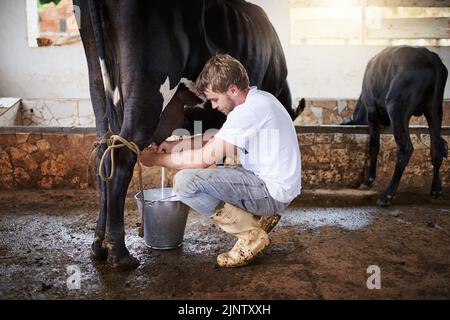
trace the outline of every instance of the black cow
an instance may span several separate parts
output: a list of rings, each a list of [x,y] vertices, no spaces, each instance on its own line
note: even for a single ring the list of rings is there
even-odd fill
[[[397,146],[397,161],[392,179],[388,187],[378,200],[379,205],[389,205],[396,193],[402,174],[413,152],[413,146],[410,139],[409,130],[409,122],[411,117],[425,115],[429,126],[431,141],[431,152],[434,174],[431,190],[431,197],[438,197],[441,193],[441,182],[439,176],[439,171],[443,157],[447,157],[448,151],[447,143],[441,136],[441,129],[443,106],[443,98],[448,72],[438,55],[425,48],[418,48],[406,46],[386,48],[370,60],[367,66],[363,80],[362,91],[353,114],[353,119],[342,124],[368,124],[370,137],[370,165],[360,189],[370,188],[375,180],[377,159],[380,143],[380,126],[391,126]]]
[[[184,126],[183,104],[198,103],[189,89],[208,59],[218,53],[227,53],[240,60],[248,71],[251,84],[274,94],[294,118],[287,79],[287,70],[285,58],[278,36],[263,10],[259,7],[242,0],[167,0],[161,1],[123,0],[74,0],[74,4],[79,6],[81,15],[80,31],[88,63],[91,96],[96,120],[97,135],[100,139],[112,133],[134,143],[142,150],[153,142],[159,143],[175,129]],[[105,182],[99,179],[100,197],[100,211],[92,249],[94,259],[106,259],[113,267],[124,270],[137,267],[140,262],[129,254],[124,241],[124,208],[125,198],[137,158],[135,154],[126,148],[115,150],[115,173],[111,180]],[[109,156],[106,160],[106,172],[112,170]],[[216,111],[206,108],[206,112],[216,112],[215,116],[219,116]],[[106,145],[102,144],[100,154],[105,151]],[[193,120],[204,115],[194,116]]]

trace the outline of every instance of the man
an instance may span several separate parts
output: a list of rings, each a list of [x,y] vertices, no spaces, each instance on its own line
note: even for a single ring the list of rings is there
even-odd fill
[[[220,254],[217,258],[217,264],[222,267],[234,267],[246,265],[270,244],[268,233],[278,220],[274,215],[282,211],[301,192],[301,158],[296,133],[289,115],[283,106],[274,96],[255,87],[249,88],[249,80],[246,70],[240,62],[228,55],[217,55],[208,61],[196,82],[197,90],[211,101],[213,107],[226,115],[227,119],[222,128],[204,144],[200,143],[197,149],[190,147],[192,141],[183,141],[184,150],[180,150],[180,142],[164,142],[158,147],[152,147],[144,151],[141,158],[143,164],[149,166],[155,165],[182,170],[177,173],[174,179],[174,189],[180,200],[198,212],[206,215],[226,232],[238,238],[237,242],[229,252]],[[212,164],[222,161],[224,157],[233,155],[237,151],[242,167],[209,168]]]

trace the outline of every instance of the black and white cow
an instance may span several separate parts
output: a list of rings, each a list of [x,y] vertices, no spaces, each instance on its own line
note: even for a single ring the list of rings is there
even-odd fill
[[[441,130],[443,107],[443,98],[448,72],[438,55],[425,48],[403,46],[386,48],[370,60],[365,71],[361,93],[351,120],[342,124],[368,124],[370,137],[370,165],[361,188],[363,189],[371,187],[376,177],[376,167],[380,144],[380,126],[391,126],[397,146],[397,161],[392,179],[387,188],[377,202],[381,205],[389,205],[396,193],[403,172],[408,163],[413,151],[413,146],[410,139],[409,124],[411,116],[425,116],[429,126],[431,141],[431,153],[434,175],[431,190],[431,197],[438,197],[441,193],[441,182],[439,176],[439,171],[443,157],[447,157],[448,151],[447,143],[441,136]]]
[[[97,134],[100,139],[109,131],[136,144],[142,150],[153,142],[159,143],[171,134],[172,130],[186,126],[184,122],[184,108],[186,104],[195,104],[199,102],[193,94],[192,84],[208,59],[218,53],[227,53],[240,60],[248,71],[251,84],[275,95],[294,118],[294,113],[291,107],[291,96],[287,81],[287,70],[285,58],[278,36],[263,10],[259,7],[242,0],[159,0],[153,1],[131,0],[74,0],[74,4],[80,7],[81,19],[80,31],[88,63],[91,96],[96,119]],[[92,249],[94,259],[106,259],[116,269],[130,269],[138,266],[139,262],[129,254],[124,241],[124,208],[125,198],[136,161],[136,155],[127,148],[115,150],[115,174],[110,181],[104,182],[99,179],[100,197],[100,211]],[[217,111],[206,108],[207,117],[196,109],[189,119],[209,117],[216,119],[213,124],[221,124],[224,120]],[[111,170],[111,163],[107,157],[106,171]],[[101,152],[105,151],[107,145],[102,145]]]

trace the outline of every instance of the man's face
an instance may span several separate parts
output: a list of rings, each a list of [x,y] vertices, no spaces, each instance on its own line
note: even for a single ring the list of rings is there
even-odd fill
[[[236,106],[236,104],[233,98],[234,94],[233,89],[228,89],[227,92],[223,93],[218,93],[213,91],[208,88],[205,92],[204,92],[207,99],[211,101],[213,110],[214,109],[218,110],[226,115],[228,115]]]

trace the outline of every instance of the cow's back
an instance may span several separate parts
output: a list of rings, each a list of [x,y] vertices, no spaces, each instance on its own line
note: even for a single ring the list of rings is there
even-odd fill
[[[424,106],[428,103],[432,96],[434,91],[434,85],[439,75],[439,71],[445,68],[438,55],[425,48],[402,46],[400,47],[390,47],[383,50],[369,61],[364,75],[361,99],[363,104],[367,107],[373,106],[376,107],[383,123],[388,126],[390,120],[387,119],[386,104],[394,100],[404,99],[408,96],[413,95],[417,98],[412,101],[415,105],[413,114],[417,116],[422,115]]]
[[[250,84],[277,95],[282,88],[283,84],[287,77],[287,69],[285,57],[277,34],[264,11],[258,6],[242,0],[211,0],[207,2],[205,14],[205,35],[210,55],[227,52],[242,62],[249,74]]]

